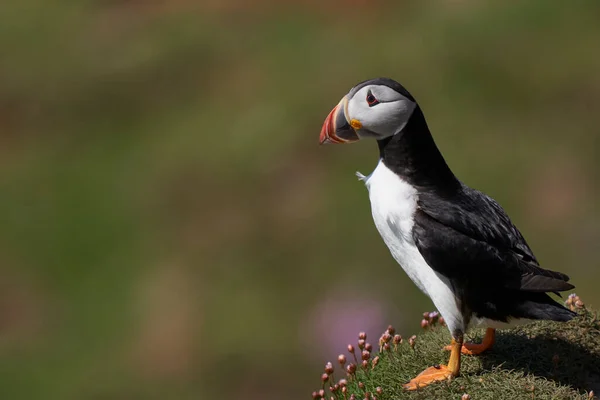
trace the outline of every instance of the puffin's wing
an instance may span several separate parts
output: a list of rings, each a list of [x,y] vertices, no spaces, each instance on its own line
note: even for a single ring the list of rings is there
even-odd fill
[[[452,280],[458,280],[464,282],[471,282],[482,287],[494,287],[533,292],[557,292],[571,290],[574,286],[568,283],[568,276],[559,272],[550,271],[540,268],[534,257],[524,257],[520,251],[502,246],[506,241],[487,242],[485,235],[473,236],[458,230],[438,220],[422,209],[417,209],[414,219],[413,236],[418,249],[431,268]]]
[[[526,261],[539,265],[538,261],[521,233],[512,222],[504,210],[495,200],[481,192],[462,184],[462,191],[451,198],[447,198],[429,193],[424,193],[419,199],[419,208],[430,216],[444,225],[448,226],[459,232],[476,240],[486,242],[493,246],[510,250],[518,254]]]

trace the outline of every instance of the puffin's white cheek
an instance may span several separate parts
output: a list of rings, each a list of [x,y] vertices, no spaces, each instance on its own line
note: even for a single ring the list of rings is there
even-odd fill
[[[399,116],[385,112],[377,112],[370,116],[368,123],[364,125],[374,132],[384,135],[390,135],[394,133],[397,126],[401,124],[401,119]]]

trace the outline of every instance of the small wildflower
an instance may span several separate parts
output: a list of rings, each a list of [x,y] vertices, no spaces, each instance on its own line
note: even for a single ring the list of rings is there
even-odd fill
[[[386,351],[390,351],[391,349],[391,347],[389,343],[385,343],[383,347],[384,350]]]
[[[329,379],[329,375],[327,373],[323,373],[321,376],[322,383],[323,382],[327,382]]]
[[[345,397],[347,393],[347,389],[348,390],[346,386],[343,386],[341,389],[341,390],[344,395],[344,397]]]
[[[350,400],[356,400],[356,396],[353,394],[352,393],[349,399]]]
[[[445,324],[445,320],[441,315],[438,319],[438,323],[442,326],[443,326],[447,325]]]
[[[359,349],[363,350],[365,346],[365,341],[364,339],[360,339],[358,342],[358,345]]]
[[[381,357],[377,356],[372,360],[372,369],[374,369],[378,363],[380,358]]]
[[[319,390],[318,394],[320,398],[324,398],[325,396],[325,391],[326,390],[323,389]]]
[[[314,391],[312,393],[312,398],[315,399],[315,400],[320,398],[321,397],[318,392]]]
[[[565,302],[565,305],[569,307],[572,311],[574,311],[576,306],[577,301],[580,301],[580,298],[575,293],[571,293],[573,294],[570,294]]]
[[[378,395],[382,395],[383,391],[384,390],[380,387],[378,387],[376,388],[376,392]]]
[[[430,313],[428,312],[424,312],[423,315],[423,319],[427,320],[428,322],[429,320]]]
[[[388,332],[386,331],[383,335],[384,342],[387,343],[392,339],[392,335]]]
[[[426,329],[428,328],[429,324],[430,324],[428,320],[424,319],[421,322],[421,328]]]
[[[343,368],[346,363],[346,359],[345,355],[341,354],[338,357],[338,362]]]
[[[395,332],[395,328],[391,325],[389,325],[387,329],[387,332],[392,336],[394,335],[396,331]]]
[[[343,387],[347,386],[348,382],[346,379],[340,379],[338,383],[339,386],[343,388]]]
[[[353,375],[355,372],[357,367],[356,364],[352,363],[350,363],[347,367],[346,369],[349,374]]]
[[[581,300],[577,300],[575,303],[575,305],[576,307],[582,309],[580,308],[584,308],[584,304]]]
[[[409,338],[409,343],[410,347],[414,349],[414,348],[416,341],[416,335],[414,335]]]
[[[358,363],[357,357],[356,356],[354,347],[350,344],[348,346],[348,350],[352,355],[354,359],[355,363]]]
[[[362,340],[366,340],[367,336],[365,332],[360,332],[359,335],[359,339]]]
[[[396,345],[400,344],[401,342],[402,344],[402,339],[401,335],[397,334],[393,337],[393,343]]]
[[[340,385],[336,383],[333,387],[332,392],[334,392],[334,393],[338,391],[340,389]]]
[[[436,311],[432,311],[434,312],[429,313],[429,320],[433,323],[435,324],[437,321],[439,317],[439,313]]]
[[[371,396],[370,392],[366,392],[365,395],[365,396],[364,400],[372,400],[371,397]]]
[[[368,360],[363,360],[362,362],[362,366],[363,370],[366,370],[368,368],[369,364]]]
[[[381,337],[379,341],[380,350],[382,348],[384,344],[388,343],[391,339],[391,336],[387,330]]]
[[[465,394],[462,395],[461,400],[471,400],[471,396],[470,395],[465,393]]]
[[[363,382],[359,382],[358,385],[361,390],[364,390],[365,388],[365,386]]]
[[[361,356],[362,360],[369,360],[370,358],[370,352],[365,350],[363,350]]]
[[[333,366],[331,362],[327,362],[326,366],[325,367],[325,372],[328,376],[329,375],[333,374],[334,370]]]
[[[372,345],[370,343],[366,343],[365,346],[365,350],[369,352],[373,351],[372,350]]]

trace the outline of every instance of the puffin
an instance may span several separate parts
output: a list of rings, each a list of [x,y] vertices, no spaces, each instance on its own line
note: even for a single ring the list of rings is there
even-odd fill
[[[341,144],[357,142],[362,139],[376,139],[379,151],[379,162],[369,176],[356,173],[368,190],[373,220],[378,231],[393,257],[419,289],[429,297],[444,319],[452,337],[451,344],[444,349],[451,351],[448,364],[428,367],[403,387],[408,390],[415,390],[437,381],[451,379],[459,375],[461,354],[478,355],[491,348],[495,339],[495,331],[535,320],[569,321],[577,315],[551,298],[548,294],[574,289],[566,274],[542,268],[523,236],[497,201],[487,195],[466,185],[454,175],[434,141],[422,111],[416,100],[400,83],[388,78],[376,78],[359,83],[348,92],[326,117],[320,133],[320,144]],[[463,337],[470,327],[487,327],[482,343],[466,343]]]

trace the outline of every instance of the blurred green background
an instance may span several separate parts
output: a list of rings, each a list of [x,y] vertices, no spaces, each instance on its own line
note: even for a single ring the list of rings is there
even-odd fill
[[[117,0],[44,1],[20,0],[0,3],[0,398],[9,399],[306,399],[319,384],[320,369],[363,329],[375,336],[391,323],[405,336],[419,331],[420,313],[433,307],[395,264],[373,226],[366,189],[353,177],[356,170],[367,173],[375,167],[378,155],[374,141],[348,146],[317,146],[320,127],[327,113],[355,83],[384,75],[402,82],[420,102],[438,145],[457,175],[468,184],[491,194],[507,209],[545,267],[568,272],[585,302],[600,305],[598,282],[600,106],[600,1],[349,1]]]

